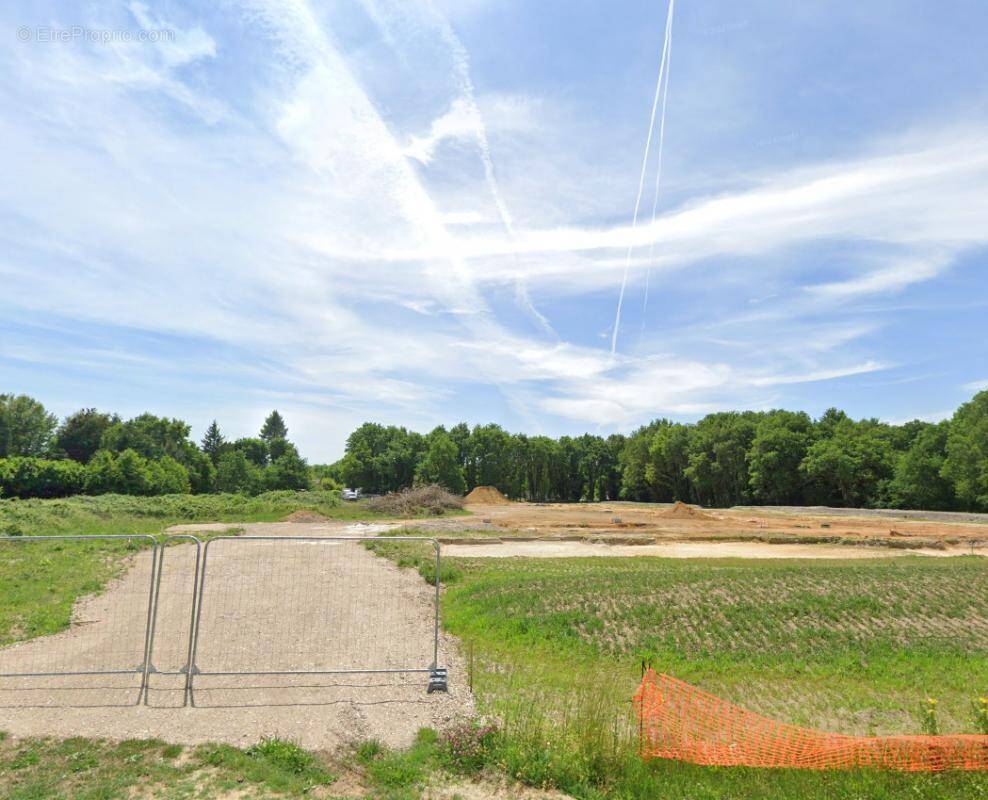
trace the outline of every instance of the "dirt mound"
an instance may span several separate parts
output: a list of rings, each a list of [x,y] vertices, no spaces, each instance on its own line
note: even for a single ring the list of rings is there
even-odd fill
[[[315,511],[307,510],[295,510],[281,521],[295,523],[315,523],[328,521],[328,518]]]
[[[441,515],[448,511],[462,508],[463,501],[440,486],[434,484],[420,487],[414,487],[373,499],[368,502],[368,507],[372,510],[395,516],[406,516]]]
[[[496,487],[488,486],[476,486],[464,499],[464,504],[501,505],[511,503]]]
[[[716,518],[700,510],[697,507],[686,504],[680,501],[676,501],[671,508],[661,512],[661,516],[669,518],[694,519],[710,520]]]

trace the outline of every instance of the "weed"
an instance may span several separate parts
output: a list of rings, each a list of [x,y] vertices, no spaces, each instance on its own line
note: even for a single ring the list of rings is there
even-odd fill
[[[440,760],[449,771],[471,775],[480,771],[487,763],[497,729],[491,725],[479,725],[475,723],[463,723],[443,731],[438,738]]]
[[[403,751],[393,751],[380,748],[365,764],[367,775],[375,785],[386,790],[410,790],[422,785],[435,766],[436,734],[431,728],[420,730],[412,747]]]
[[[935,736],[940,734],[940,725],[938,715],[938,701],[933,698],[927,698],[920,708],[921,718],[921,723],[923,731],[928,735]]]
[[[177,744],[172,744],[164,747],[161,752],[162,757],[168,759],[174,759],[179,757],[184,752],[184,746]]]
[[[988,735],[988,697],[981,697],[972,703],[975,725],[977,731],[984,735]]]
[[[355,750],[356,757],[359,763],[366,765],[379,755],[380,755],[384,748],[378,740],[368,740],[358,744]]]

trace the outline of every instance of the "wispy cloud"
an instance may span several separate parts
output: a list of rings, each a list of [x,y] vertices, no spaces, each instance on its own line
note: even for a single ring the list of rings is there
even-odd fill
[[[474,75],[493,60],[470,57],[478,36],[460,32],[429,2],[308,3],[303,0],[245,1],[232,16],[148,1],[113,10],[54,8],[60,22],[173,29],[173,40],[0,49],[0,161],[6,179],[0,183],[0,371],[56,392],[51,375],[91,373],[90,392],[127,386],[128,404],[177,403],[161,412],[199,414],[208,403],[246,424],[273,402],[295,411],[313,457],[336,456],[347,428],[367,417],[424,426],[463,417],[555,431],[633,425],[659,414],[693,415],[723,407],[756,407],[810,395],[910,360],[885,297],[913,298],[915,287],[968,277],[978,269],[963,260],[988,245],[988,139],[977,123],[935,126],[892,143],[878,135],[839,159],[820,151],[785,166],[721,175],[676,174],[676,141],[669,155],[672,209],[634,230],[624,224],[635,165],[619,160],[632,126],[619,118],[589,125],[600,104],[580,84]],[[606,343],[627,246],[655,246],[648,331],[639,348],[610,359]],[[63,388],[66,407],[90,402],[81,390]],[[397,53],[386,80],[374,72],[385,53]],[[632,258],[631,291],[651,261]],[[669,113],[686,136],[674,92]],[[150,380],[157,389],[151,401],[140,394]]]

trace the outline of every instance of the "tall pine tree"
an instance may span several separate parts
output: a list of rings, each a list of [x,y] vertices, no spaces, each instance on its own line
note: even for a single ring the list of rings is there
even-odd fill
[[[277,410],[273,410],[264,421],[260,433],[260,438],[269,444],[276,439],[287,439],[288,430],[284,420]]]
[[[214,419],[204,434],[201,444],[202,451],[209,456],[213,463],[217,464],[222,446],[225,442],[225,439],[221,433],[216,420]]]

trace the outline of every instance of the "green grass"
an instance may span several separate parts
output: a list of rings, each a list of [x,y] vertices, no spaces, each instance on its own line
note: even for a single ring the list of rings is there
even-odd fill
[[[172,524],[203,522],[259,522],[280,520],[293,511],[310,510],[332,519],[353,519],[374,517],[361,503],[342,503],[337,492],[302,492],[280,491],[265,493],[254,497],[228,494],[140,497],[116,495],[82,496],[56,500],[0,500],[0,535],[14,536],[151,534],[156,535]],[[120,572],[124,557],[147,546],[142,540],[132,541],[42,542],[18,541],[0,544],[0,644],[58,632],[69,625],[72,605],[80,596],[95,593]]]
[[[205,745],[187,748],[154,740],[133,740],[116,743],[99,740],[77,738],[64,740],[35,738],[16,741],[0,739],[0,795],[7,800],[122,800],[135,797],[174,800],[206,799],[236,790],[241,798],[308,797],[314,787],[330,786],[335,778],[315,756],[286,741],[271,738],[245,750],[223,745]]]
[[[503,726],[498,762],[507,773],[533,785],[557,786],[584,798],[733,797],[988,797],[988,775],[910,776],[879,772],[810,773],[779,770],[711,769],[664,763],[642,764],[635,752],[636,738],[630,703],[644,657],[662,670],[758,711],[789,722],[852,733],[921,732],[920,707],[926,697],[937,697],[941,731],[977,732],[971,701],[988,690],[988,562],[976,558],[828,561],[680,560],[636,559],[456,559],[456,578],[444,595],[444,625],[466,641],[472,681],[482,708]]]

